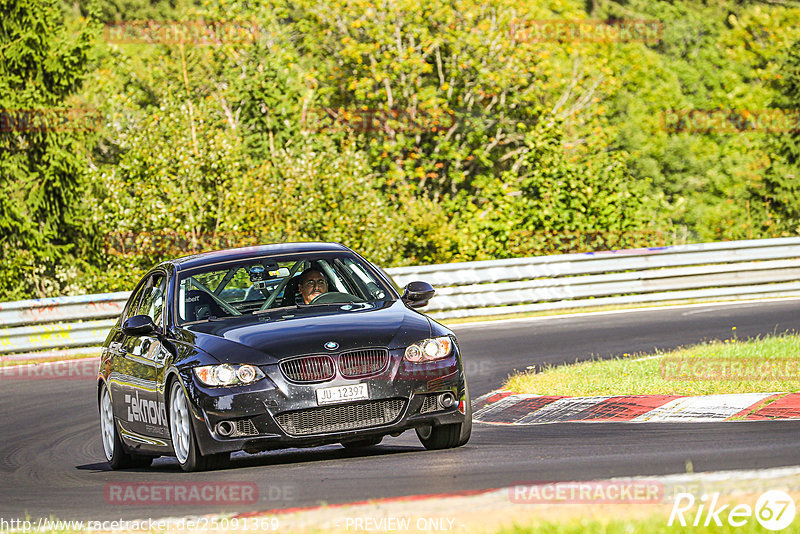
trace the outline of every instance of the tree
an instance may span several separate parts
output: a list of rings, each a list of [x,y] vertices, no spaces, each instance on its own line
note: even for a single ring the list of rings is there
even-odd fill
[[[97,114],[74,98],[90,65],[90,58],[94,28],[85,22],[76,35],[63,25],[59,5],[52,0],[0,0],[0,109],[3,115],[0,130],[0,294],[4,299],[42,297],[70,291],[70,285],[78,277],[78,268],[93,238],[84,203],[86,189],[84,148],[99,120]]]
[[[795,41],[786,52],[782,63],[781,76],[776,85],[781,95],[776,99],[774,107],[785,115],[786,121],[781,122],[792,126],[774,140],[770,166],[766,174],[760,196],[766,205],[768,218],[765,223],[768,227],[772,226],[782,235],[800,235],[800,126],[797,121],[800,108],[800,41]]]

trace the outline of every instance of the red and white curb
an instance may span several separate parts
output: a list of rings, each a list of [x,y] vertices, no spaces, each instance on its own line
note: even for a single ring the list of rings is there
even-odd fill
[[[732,420],[800,419],[800,393],[762,393],[724,394],[700,396],[654,395],[575,397],[522,394],[499,390],[484,395],[473,401],[473,421],[485,423],[525,425],[564,422],[702,422]]]

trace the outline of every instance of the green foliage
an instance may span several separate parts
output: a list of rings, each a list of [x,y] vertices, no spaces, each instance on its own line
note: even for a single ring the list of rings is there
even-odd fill
[[[389,188],[400,181],[434,200],[463,191],[473,194],[500,173],[518,167],[526,149],[524,144],[525,128],[536,124],[547,114],[538,80],[540,72],[531,48],[509,39],[509,28],[517,16],[536,16],[530,11],[519,13],[504,2],[475,3],[470,1],[431,4],[420,10],[417,3],[408,0],[379,5],[371,3],[337,0],[323,4],[310,1],[296,2],[293,15],[297,18],[300,48],[317,57],[321,102],[346,124],[354,123],[359,145],[369,153],[372,166]],[[357,121],[348,120],[348,115],[356,115]]]
[[[85,200],[87,159],[84,148],[90,139],[88,129],[97,122],[91,109],[83,108],[76,94],[90,65],[94,28],[85,22],[76,35],[63,25],[57,3],[46,0],[1,0],[0,6],[3,16],[0,20],[0,105],[4,124],[0,132],[0,294],[5,298],[31,298],[72,291],[71,280],[77,275],[74,267],[92,258],[93,229],[86,224],[88,213]]]
[[[550,0],[542,2],[456,0],[422,5],[408,0],[379,3],[368,0],[92,0],[54,4],[39,0],[0,0],[8,16],[0,22],[0,108],[15,109],[86,106],[104,118],[100,131],[0,132],[0,248],[0,298],[128,288],[141,272],[160,259],[216,248],[289,240],[335,240],[352,247],[385,266],[472,260],[669,244],[677,241],[752,238],[798,233],[796,132],[776,138],[764,132],[670,131],[667,115],[694,110],[797,109],[798,34],[800,7],[748,2]],[[664,32],[644,40],[534,39],[537,20],[659,20]],[[182,40],[117,42],[110,31],[98,32],[79,17],[89,15],[104,22],[125,20],[133,34],[147,18],[208,32],[247,27],[244,35],[198,42],[193,33]],[[68,22],[60,27],[59,5]]]
[[[772,83],[777,75],[781,50],[796,38],[800,12],[796,6],[766,6],[759,3],[724,1],[708,3],[686,2],[651,2],[635,0],[628,2],[604,2],[596,16],[661,20],[664,26],[662,39],[657,43],[630,43],[608,49],[611,86],[602,103],[608,109],[601,122],[612,143],[630,154],[628,165],[633,177],[652,179],[652,194],[662,196],[665,203],[661,212],[678,225],[687,228],[693,239],[703,241],[771,236],[773,231],[762,226],[763,204],[750,193],[759,189],[768,161],[770,133],[761,131],[669,132],[665,119],[669,113],[697,110],[743,110],[761,114],[767,110],[773,97]]]
[[[791,117],[794,125],[793,131],[783,133],[773,144],[774,151],[771,163],[763,183],[763,190],[759,192],[767,207],[767,219],[765,225],[771,226],[782,235],[800,235],[800,132],[797,128],[797,118],[800,114],[800,41],[795,41],[785,53],[782,64],[781,75],[777,84],[781,95],[775,100],[776,108]]]
[[[366,155],[351,144],[337,146],[322,136],[307,134],[295,140],[291,147],[277,150],[272,160],[245,173],[236,180],[225,205],[227,216],[223,232],[229,235],[254,236],[256,242],[306,241],[317,240],[343,242],[382,265],[417,264],[433,261],[437,256],[429,247],[438,237],[441,241],[447,222],[440,208],[428,200],[414,198],[408,191],[396,190],[390,195],[384,194],[378,187]]]
[[[647,194],[647,183],[634,181],[625,167],[626,154],[579,149],[566,153],[561,149],[563,135],[554,121],[527,133],[524,140],[527,151],[517,174],[508,171],[497,178],[482,192],[489,198],[480,204],[472,202],[472,210],[456,223],[468,229],[461,237],[461,250],[473,250],[465,256],[483,259],[525,256],[541,254],[630,247],[645,243],[657,245],[661,240],[655,229],[648,224],[658,206]]]

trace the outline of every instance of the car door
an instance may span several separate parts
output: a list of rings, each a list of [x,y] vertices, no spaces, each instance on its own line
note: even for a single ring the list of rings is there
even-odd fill
[[[122,387],[124,412],[122,418],[126,429],[140,439],[147,437],[156,439],[143,439],[153,444],[164,445],[162,438],[168,438],[168,430],[166,407],[160,387],[168,354],[162,343],[155,335],[135,336],[124,335],[120,352],[120,367],[127,370],[127,379]],[[142,294],[132,315],[148,315],[160,330],[164,332],[164,308],[166,296],[167,278],[166,273],[159,271],[151,274],[142,286]]]
[[[110,359],[111,370],[107,383],[112,400],[112,405],[115,417],[119,423],[121,433],[123,437],[127,434],[128,404],[130,400],[131,388],[130,383],[133,378],[133,370],[126,355],[127,349],[127,339],[122,330],[122,324],[130,317],[136,314],[144,292],[145,284],[141,282],[135,289],[128,301],[118,322],[112,329],[110,341],[107,348]]]

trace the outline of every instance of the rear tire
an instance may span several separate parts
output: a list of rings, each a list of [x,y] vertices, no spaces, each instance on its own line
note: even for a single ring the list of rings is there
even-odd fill
[[[100,411],[101,433],[105,456],[111,468],[115,470],[136,467],[141,468],[150,466],[154,458],[152,456],[140,455],[126,452],[119,436],[113,412],[113,406],[107,386],[102,383],[100,397]]]
[[[213,470],[228,467],[230,459],[230,453],[223,453],[203,456],[199,449],[192,425],[188,399],[179,381],[175,379],[170,387],[169,404],[170,435],[175,455],[182,470],[187,472]]]

